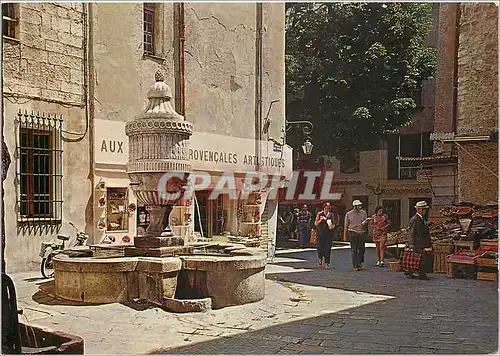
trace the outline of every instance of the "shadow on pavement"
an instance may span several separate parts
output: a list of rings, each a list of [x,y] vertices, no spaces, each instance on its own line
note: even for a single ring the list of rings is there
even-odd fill
[[[54,289],[54,280],[49,280],[49,281],[39,284],[39,290],[32,296],[32,300],[39,304],[52,305],[78,306],[84,306],[101,305],[104,303],[89,303],[74,301],[58,298],[55,296]]]
[[[47,278],[43,277],[34,277],[32,278],[26,278],[22,280],[28,282],[47,281]]]
[[[491,353],[497,349],[498,341],[493,327],[488,333],[471,332],[467,327],[458,329],[444,322],[444,317],[434,316],[427,318],[410,306],[410,311],[405,311],[406,305],[402,301],[386,300],[339,312],[291,322],[258,330],[175,348],[162,348],[151,350],[148,354],[310,354],[459,354]]]
[[[144,302],[142,301],[137,302],[133,301],[128,301],[127,302],[123,302],[119,303],[121,304],[137,311],[143,311],[152,308],[158,308],[158,305],[153,304],[145,301]]]
[[[394,299],[379,301],[342,311],[273,326],[232,336],[225,336],[206,341],[180,347],[150,350],[150,353],[179,354],[294,354],[302,353],[311,354],[365,354],[369,353],[388,354],[471,354],[495,352],[498,348],[498,283],[473,280],[448,279],[445,275],[433,275],[431,281],[407,280],[402,273],[392,272],[387,268],[371,267],[375,261],[374,249],[367,248],[366,259],[367,270],[362,272],[349,272],[350,250],[332,250],[332,270],[321,270],[316,267],[316,255],[313,250],[280,254],[272,265],[292,267],[289,273],[268,273],[267,278],[299,284],[395,296]],[[224,335],[224,330],[210,330],[208,334],[201,328],[193,333],[202,335]],[[191,335],[184,340],[189,343]],[[301,272],[293,272],[294,268]]]

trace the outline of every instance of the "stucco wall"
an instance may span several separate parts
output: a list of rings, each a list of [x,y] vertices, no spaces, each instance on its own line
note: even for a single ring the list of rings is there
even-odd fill
[[[167,73],[166,82],[174,89],[173,56],[173,50],[166,51],[164,65],[153,59],[143,59],[143,8],[142,3],[91,3],[92,13],[93,50],[95,73],[94,81],[95,99],[95,119],[119,121],[131,121],[135,116],[143,111],[147,101],[146,96],[147,92],[154,81],[154,75],[158,68],[162,67]],[[170,13],[169,21],[165,22],[165,43],[172,46],[172,30],[172,3],[166,3],[162,6],[166,14]]]
[[[255,3],[239,4],[215,4],[189,3],[185,5],[186,37],[186,117],[194,122],[196,130],[247,138],[255,137],[256,86],[256,19],[257,15]],[[264,117],[272,100],[281,100],[273,106],[270,116],[273,120],[270,130],[270,137],[280,138],[283,125],[284,111],[284,4],[263,4],[263,48],[262,52],[263,74],[263,92],[262,103]]]
[[[69,220],[82,230],[90,228],[86,225],[86,214],[88,214],[90,191],[89,168],[89,137],[88,132],[80,142],[63,142],[63,201],[62,219],[63,223],[60,229],[45,229],[46,225],[32,224],[41,228],[31,229],[23,228],[17,223],[16,204],[16,186],[17,188],[15,149],[16,149],[15,122],[19,109],[61,116],[63,117],[63,127],[69,131],[81,133],[85,132],[85,110],[78,107],[64,107],[58,104],[35,100],[24,101],[20,104],[13,103],[4,97],[3,103],[4,125],[4,135],[12,161],[4,184],[5,194],[4,200],[6,239],[6,266],[8,272],[12,272],[39,269],[41,259],[38,255],[42,241],[57,241],[56,236],[58,232],[72,236],[71,243],[75,240],[75,230],[68,224]],[[74,138],[79,136],[65,134],[62,136]]]
[[[193,123],[197,132],[208,132],[245,138],[255,138],[256,4],[185,3],[185,118]],[[175,101],[175,76],[174,66],[176,51],[174,3],[158,3],[162,13],[162,35],[158,44],[162,49],[163,62],[157,58],[143,57],[142,36],[143,23],[142,4],[112,3],[92,4],[93,13],[94,53],[95,57],[96,119],[128,121],[144,109],[146,94],[154,78],[154,74],[160,66],[166,73],[166,81],[171,87]],[[263,116],[265,116],[271,100],[281,100],[271,110],[272,123],[269,136],[279,139],[284,122],[284,4],[263,4]]]

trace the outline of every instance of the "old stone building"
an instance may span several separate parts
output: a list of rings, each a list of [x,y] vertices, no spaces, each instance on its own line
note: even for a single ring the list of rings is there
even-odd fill
[[[207,236],[219,235],[226,231],[236,234],[240,227],[236,211],[240,203],[223,194],[216,200],[207,199],[224,171],[232,171],[240,179],[248,170],[285,178],[291,176],[291,149],[281,145],[277,151],[275,142],[284,142],[284,4],[122,3],[19,3],[3,5],[4,19],[9,24],[3,33],[4,135],[13,160],[4,183],[7,239],[6,248],[7,270],[12,271],[38,268],[40,242],[54,240],[58,232],[75,236],[69,221],[91,235],[89,243],[130,244],[147,221],[146,207],[136,206],[127,175],[128,143],[123,126],[144,110],[146,95],[159,69],[172,89],[176,110],[194,125],[191,154],[195,171],[207,171],[213,179],[205,190],[197,192],[197,209],[193,211],[192,228]],[[267,188],[259,208],[262,216],[259,233],[272,240],[276,223],[276,204],[266,200]],[[269,114],[269,129],[262,130],[263,116]]]
[[[360,152],[357,173],[344,174],[341,162],[332,159],[332,167],[335,172],[335,186],[344,194],[340,203],[348,208],[353,199],[362,198],[371,213],[377,204],[384,205],[392,219],[397,221],[391,228],[405,227],[409,218],[414,212],[412,208],[416,200],[427,200],[432,206],[431,214],[438,218],[440,208],[453,203],[467,201],[482,204],[498,201],[498,7],[494,4],[472,4],[440,3],[433,6],[434,27],[427,40],[437,50],[437,65],[434,78],[423,83],[422,92],[422,110],[415,115],[410,126],[400,129],[399,135],[384,141],[382,150]],[[405,147],[407,141],[410,147]]]
[[[433,138],[435,142],[435,157],[458,156],[458,164],[452,168],[437,164],[433,169],[432,181],[441,181],[443,186],[453,187],[453,201],[465,201],[483,204],[498,201],[498,30],[498,6],[494,4],[442,4],[440,14],[440,41],[438,61],[438,73],[436,85],[436,112]]]
[[[2,117],[4,138],[12,159],[4,185],[5,193],[4,201],[6,240],[6,256],[7,270],[12,271],[38,268],[40,261],[38,256],[41,241],[54,241],[57,231],[72,232],[67,222],[71,221],[83,229],[91,190],[90,182],[91,162],[89,152],[91,141],[89,130],[87,77],[88,73],[85,28],[86,17],[83,4],[57,3],[2,3],[3,19],[3,106]]]

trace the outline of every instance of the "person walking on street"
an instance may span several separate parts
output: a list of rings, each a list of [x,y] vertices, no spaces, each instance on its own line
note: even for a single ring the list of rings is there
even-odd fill
[[[324,203],[323,208],[316,216],[315,221],[315,225],[317,228],[317,239],[318,261],[319,266],[328,269],[330,265],[331,250],[333,237],[333,231],[337,224],[338,224],[338,220],[335,215],[331,212],[331,204],[327,202],[328,203]]]
[[[309,228],[311,220],[311,214],[308,209],[308,205],[304,204],[297,218],[297,229],[299,240],[299,242],[301,246],[302,247],[306,246],[309,242]]]
[[[408,249],[412,258],[406,269],[405,274],[410,278],[415,278],[414,272],[418,272],[418,279],[428,279],[426,273],[432,271],[433,256],[432,255],[432,244],[429,230],[427,224],[427,220],[429,208],[426,201],[420,201],[415,204],[416,214],[410,219],[409,226],[409,236]]]
[[[375,214],[370,218],[372,219],[368,222],[372,229],[372,239],[376,246],[376,250],[377,260],[376,266],[384,267],[384,254],[385,244],[389,227],[392,223],[384,212],[382,206],[377,206],[375,210]]]
[[[353,205],[353,209],[346,213],[345,217],[343,239],[345,241],[349,240],[351,248],[352,267],[355,272],[363,269],[365,249],[365,243],[367,238],[366,225],[372,218],[367,218],[367,214],[362,208],[362,203],[358,200],[354,200],[352,204]]]
[[[298,208],[294,208],[290,218],[291,232],[292,237],[293,239],[297,239],[297,221],[299,214],[299,210]]]

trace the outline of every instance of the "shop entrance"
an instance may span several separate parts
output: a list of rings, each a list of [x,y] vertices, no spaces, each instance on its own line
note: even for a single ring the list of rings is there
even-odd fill
[[[219,195],[217,199],[213,200],[209,199],[211,191],[197,191],[196,196],[198,207],[195,207],[195,232],[203,232],[204,237],[211,238],[215,235],[222,235],[225,230],[225,226],[227,221],[227,209],[224,208],[223,199],[223,194]]]

